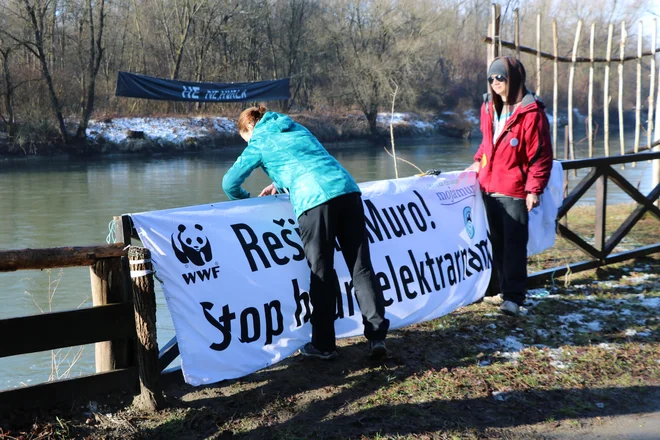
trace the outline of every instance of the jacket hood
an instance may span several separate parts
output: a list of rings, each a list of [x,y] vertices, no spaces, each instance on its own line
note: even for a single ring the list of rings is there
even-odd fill
[[[274,112],[266,112],[262,118],[255,127],[255,131],[260,131],[262,130],[272,132],[283,132],[291,130],[293,128],[294,122],[289,116],[282,114]]]

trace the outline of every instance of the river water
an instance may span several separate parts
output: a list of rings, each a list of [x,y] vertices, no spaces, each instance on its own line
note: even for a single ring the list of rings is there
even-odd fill
[[[147,157],[107,156],[86,160],[58,158],[39,158],[0,160],[0,249],[40,248],[105,244],[109,223],[115,215],[218,202],[227,200],[221,188],[222,176],[241,152],[241,146],[212,152]],[[85,267],[36,271],[21,271],[0,274],[0,319],[91,306],[89,269]],[[90,345],[56,351],[0,358],[0,389],[40,383],[51,378],[73,377],[94,372],[94,346]],[[479,141],[429,138],[420,140],[398,141],[397,154],[424,170],[435,168],[445,171],[461,170],[471,163]],[[393,162],[383,149],[358,142],[327,145],[329,150],[359,182],[394,178]],[[157,316],[158,342],[162,346],[175,335],[162,293],[157,285]],[[651,166],[643,162],[635,168],[628,167],[623,173],[646,194],[651,187]],[[262,171],[255,171],[243,187],[252,193],[257,193],[270,182]],[[628,203],[631,199],[609,183],[608,203]],[[410,176],[418,171],[402,162],[399,167],[400,176]],[[593,191],[583,199],[583,203],[593,203]],[[578,157],[584,157],[584,152],[578,149]]]

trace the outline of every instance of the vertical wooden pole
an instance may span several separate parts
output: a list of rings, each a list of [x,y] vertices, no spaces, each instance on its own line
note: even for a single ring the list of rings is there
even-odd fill
[[[492,38],[491,53],[491,62],[500,55],[501,42],[500,33],[500,8],[499,4],[492,3],[491,8],[491,18],[492,34],[493,40]]]
[[[558,141],[557,143],[558,125],[558,54],[558,39],[557,22],[555,18],[552,25],[553,31],[553,53],[554,57],[553,66],[553,148],[554,156],[556,159],[558,153],[557,149]]]
[[[487,71],[490,66],[493,60],[493,47],[495,43],[493,28],[492,22],[488,22],[488,35],[491,39],[491,44],[487,46]]]
[[[134,403],[141,410],[152,412],[163,408],[165,403],[160,384],[160,373],[158,365],[158,350],[156,334],[156,304],[153,277],[153,267],[148,249],[139,247],[131,247],[128,251],[129,262],[131,267],[131,278],[132,282],[134,311],[137,336],[137,358],[140,387],[140,394]]]
[[[536,85],[536,93],[539,97],[541,94],[541,16],[540,12],[537,16],[537,25],[536,29],[537,45],[536,68],[537,72]]]
[[[91,266],[90,267],[90,275],[93,303],[94,306],[129,302],[130,298],[122,281],[121,270],[121,262],[120,258],[102,259]],[[101,342],[95,344],[95,360],[97,373],[111,371],[117,369],[129,367],[129,341],[122,339],[109,341]]]
[[[566,124],[564,127],[564,160],[568,160],[569,152],[569,129]],[[566,198],[568,194],[568,189],[569,175],[568,171],[564,171],[564,198]],[[563,217],[564,221],[564,226],[568,226],[567,214]]]
[[[594,150],[593,127],[593,92],[594,70],[594,50],[595,28],[595,23],[592,23],[590,35],[590,65],[589,74],[588,97],[588,128],[589,158],[593,157]]]
[[[652,45],[650,64],[650,83],[648,103],[647,137],[647,148],[650,148],[652,142],[654,127],[654,122],[655,92],[656,64],[655,55],[655,51],[657,43],[657,19],[653,19],[652,37],[651,41]]]
[[[609,136],[610,132],[609,115],[609,104],[611,99],[609,91],[609,87],[610,67],[612,46],[613,34],[613,24],[608,25],[608,34],[606,58],[607,62],[605,65],[604,82],[604,99],[603,103],[604,119],[604,147],[605,157],[609,156]]]
[[[594,247],[600,251],[604,251],[605,247],[606,231],[606,218],[607,196],[607,175],[605,173],[596,180],[596,211],[595,222]],[[606,257],[602,253],[601,258]]]
[[[127,246],[131,244],[131,240],[132,224],[129,215],[124,215],[122,216],[114,216],[113,219],[114,224],[113,226],[114,230],[115,240],[123,243]]]
[[[519,61],[520,59],[520,41],[519,18],[519,10],[517,7],[514,11],[514,42],[516,53],[516,57]]]
[[[573,130],[574,132],[573,121],[573,91],[575,71],[576,61],[583,21],[579,19],[577,26],[573,47],[571,64],[569,76],[568,114],[569,136],[569,144],[571,159],[575,159],[574,137]]]
[[[624,20],[621,25],[620,55],[620,61],[618,67],[618,105],[619,127],[620,153],[621,155],[625,154],[624,124],[623,113],[623,102],[624,60],[625,54],[624,56],[627,34]],[[625,164],[622,164],[622,169],[625,169]]]
[[[639,147],[641,131],[641,107],[642,103],[641,98],[641,88],[642,80],[641,76],[642,72],[642,63],[643,41],[643,25],[641,20],[638,25],[637,69],[636,82],[636,97],[635,120],[635,129],[634,152],[639,153]],[[632,167],[636,166],[636,162],[632,162]]]

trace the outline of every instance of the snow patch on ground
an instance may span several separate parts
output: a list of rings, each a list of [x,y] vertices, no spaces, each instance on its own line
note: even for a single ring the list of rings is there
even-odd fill
[[[104,121],[90,120],[87,132],[89,139],[102,140],[115,143],[120,143],[128,138],[130,131],[144,133],[144,137],[148,139],[180,143],[190,138],[204,138],[212,135],[233,136],[237,135],[237,126],[235,121],[224,117],[196,117],[192,118],[174,117],[164,118],[117,118]]]

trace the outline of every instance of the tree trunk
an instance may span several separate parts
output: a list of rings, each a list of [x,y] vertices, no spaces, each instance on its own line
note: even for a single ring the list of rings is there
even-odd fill
[[[7,126],[7,132],[10,142],[13,141],[15,134],[15,129],[13,105],[13,87],[9,67],[8,60],[11,50],[0,51],[0,55],[2,56],[3,75],[6,86],[5,95],[5,110],[7,114],[6,122]]]
[[[86,100],[76,134],[77,139],[86,139],[86,132],[91,115],[94,109],[95,91],[96,80],[103,56],[103,47],[102,42],[104,26],[104,12],[105,0],[101,0],[99,8],[99,23],[98,36],[95,37],[93,10],[91,0],[88,0],[88,4],[90,31],[90,50],[88,72],[88,83]]]
[[[35,39],[36,54],[40,63],[42,74],[46,82],[49,93],[49,96],[52,108],[55,114],[61,139],[64,144],[68,145],[69,139],[64,120],[59,99],[56,92],[49,67],[43,39],[43,20],[38,20],[36,11],[34,6],[30,4],[28,0],[23,0],[25,9],[28,14]],[[40,11],[41,16],[46,11]]]

